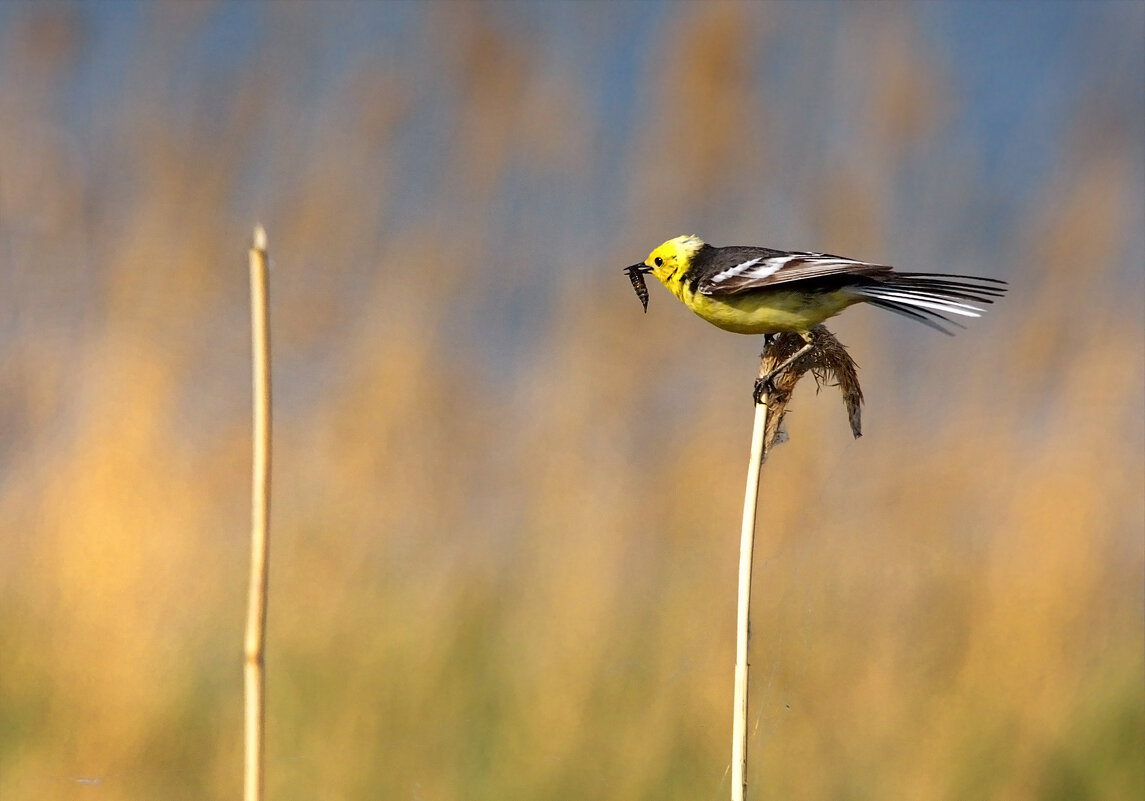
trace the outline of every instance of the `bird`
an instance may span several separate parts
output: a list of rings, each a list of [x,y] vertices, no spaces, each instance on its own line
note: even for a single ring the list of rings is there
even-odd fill
[[[954,317],[975,318],[1009,289],[1005,280],[957,274],[897,272],[892,267],[819,252],[789,251],[753,246],[712,246],[693,234],[672,238],[655,248],[644,261],[625,268],[646,312],[649,299],[643,276],[651,274],[694,313],[723,330],[743,334],[796,333],[806,345],[760,380],[765,384],[812,349],[810,330],[854,304],[866,303],[907,317],[946,334],[953,334],[949,327],[964,328]]]

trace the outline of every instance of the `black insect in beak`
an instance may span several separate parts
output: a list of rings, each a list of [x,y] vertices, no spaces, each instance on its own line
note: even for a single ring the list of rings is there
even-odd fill
[[[623,269],[628,275],[634,289],[642,304],[645,314],[647,311],[649,294],[644,279],[644,274],[651,272],[652,268],[642,263],[638,263]]]

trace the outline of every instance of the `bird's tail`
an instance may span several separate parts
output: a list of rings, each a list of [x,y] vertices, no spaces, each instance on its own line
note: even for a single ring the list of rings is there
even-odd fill
[[[1005,281],[997,279],[945,274],[892,272],[870,277],[870,282],[848,287],[848,292],[859,296],[868,303],[916,320],[949,335],[954,333],[944,326],[966,327],[946,315],[966,317],[980,317],[985,310],[982,306],[1005,294],[1007,286]]]

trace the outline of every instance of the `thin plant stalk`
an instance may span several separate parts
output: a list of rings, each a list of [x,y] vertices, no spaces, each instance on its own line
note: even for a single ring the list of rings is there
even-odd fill
[[[768,399],[765,393],[756,404],[746,486],[741,534],[737,620],[737,636],[734,690],[731,801],[744,801],[747,792],[748,690],[749,669],[748,654],[750,627],[750,603],[754,544],[756,529],[756,510],[768,412]],[[766,347],[761,359],[760,378],[765,375]]]
[[[268,297],[268,265],[266,232],[260,225],[254,230],[254,242],[249,254],[251,297],[253,391],[253,444],[251,557],[244,655],[244,722],[245,726],[244,801],[260,801],[263,797],[264,771],[265,676],[264,663],[265,629],[267,612],[269,521],[271,402]]]
[[[782,425],[793,390],[802,376],[811,371],[818,381],[831,382],[840,388],[853,436],[861,437],[861,406],[863,398],[857,375],[857,366],[844,347],[825,327],[820,325],[811,330],[806,337],[791,333],[766,336],[758,376],[769,376],[778,366],[786,368],[767,384],[768,392],[761,393],[756,405],[745,495],[741,539],[737,623],[737,649],[734,692],[731,801],[745,801],[747,789],[748,693],[749,667],[750,603],[758,492],[762,462],[775,443],[783,441]]]

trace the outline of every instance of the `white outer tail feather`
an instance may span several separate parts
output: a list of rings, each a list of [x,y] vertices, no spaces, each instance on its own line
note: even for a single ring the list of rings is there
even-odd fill
[[[976,318],[983,314],[986,306],[1006,292],[1003,282],[972,277],[935,274],[898,274],[886,275],[880,280],[848,287],[848,291],[862,298],[869,303],[915,320],[946,334],[952,333],[944,326],[965,327],[944,315]]]
[[[970,317],[980,317],[985,310],[976,306],[947,299],[937,295],[919,292],[890,291],[880,287],[860,287],[853,290],[854,294],[927,309]]]

